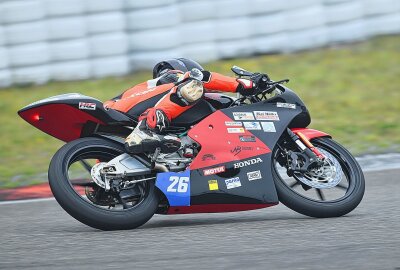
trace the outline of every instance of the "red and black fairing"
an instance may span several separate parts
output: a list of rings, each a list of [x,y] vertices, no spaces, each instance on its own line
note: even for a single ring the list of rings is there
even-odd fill
[[[50,135],[63,141],[68,142],[79,138],[93,135],[95,133],[109,133],[117,135],[126,136],[129,134],[129,129],[123,127],[126,125],[131,127],[135,122],[124,114],[114,110],[106,110],[103,106],[102,102],[93,98],[79,94],[64,94],[41,100],[25,107],[18,112],[21,118],[37,128]]]
[[[223,109],[212,114],[191,129],[188,134],[191,138],[201,145],[201,150],[190,166],[191,197],[190,206],[175,206],[169,208],[168,214],[208,212],[222,212],[248,210],[262,208],[278,204],[278,198],[272,176],[272,151],[280,138],[287,128],[293,128],[294,133],[301,131],[311,136],[330,136],[326,134],[304,128],[310,124],[310,116],[304,104],[298,96],[288,88],[284,88],[284,93],[274,98],[253,104]],[[266,132],[262,130],[243,130],[243,133],[228,133],[227,129],[233,126],[226,126],[226,122],[239,122],[235,118],[233,112],[253,112],[255,111],[272,111],[278,114],[280,120],[273,120],[276,132]],[[225,180],[234,178],[239,177],[242,186],[228,189]],[[259,170],[262,178],[250,181],[247,174]],[[295,104],[296,108],[277,107],[277,103],[286,103]],[[216,180],[218,184],[218,189],[211,190],[209,180]],[[210,174],[210,169],[218,174]],[[252,120],[259,122],[261,120]],[[240,138],[248,138],[244,140]]]
[[[287,127],[291,128],[295,133],[300,132],[310,139],[314,137],[329,136],[328,134],[304,128],[310,123],[310,116],[304,104],[295,93],[284,87],[284,93],[272,99],[248,105],[227,108],[233,100],[222,95],[209,97],[216,104],[201,104],[202,108],[197,107],[187,111],[188,115],[183,115],[175,124],[182,125],[186,128],[197,123],[188,133],[191,138],[199,143],[202,148],[190,167],[191,188],[190,193],[190,206],[171,206],[167,213],[171,214],[205,212],[219,212],[238,211],[262,208],[277,204],[278,200],[271,171],[271,152]],[[106,110],[99,100],[79,94],[65,94],[42,100],[29,105],[17,112],[22,118],[37,128],[54,137],[67,142],[83,137],[99,134],[109,134],[127,136],[131,130],[125,126],[134,126],[138,123],[128,115],[114,110]],[[273,121],[277,132],[265,132],[261,130],[243,130],[243,133],[228,133],[226,128],[236,128],[232,126],[227,126],[225,122],[236,122],[233,112],[253,112],[255,111],[274,111],[278,113],[280,121]],[[242,186],[228,189],[225,180],[239,177]],[[259,171],[263,179],[248,181],[247,173]],[[278,107],[276,102],[296,104],[296,109]],[[205,173],[205,170],[218,168],[223,166],[223,171],[213,174]],[[218,184],[218,189],[210,190],[209,180],[216,180]]]

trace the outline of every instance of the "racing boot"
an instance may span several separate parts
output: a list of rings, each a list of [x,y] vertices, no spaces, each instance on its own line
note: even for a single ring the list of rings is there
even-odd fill
[[[127,152],[131,154],[148,153],[153,153],[159,147],[162,153],[171,153],[175,152],[180,149],[181,144],[181,140],[177,137],[168,135],[164,136],[157,134],[151,130],[147,128],[146,121],[142,120],[129,136],[125,139],[125,148]]]

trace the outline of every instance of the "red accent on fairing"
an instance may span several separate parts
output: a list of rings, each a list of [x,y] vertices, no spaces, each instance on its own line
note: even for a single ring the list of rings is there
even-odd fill
[[[256,141],[254,142],[241,142],[239,136],[243,135],[250,136],[254,136],[253,134],[242,127],[225,126],[225,121],[229,122],[238,121],[230,119],[230,118],[220,111],[216,111],[196,125],[189,131],[188,135],[190,137],[201,145],[201,150],[190,166],[191,170],[207,167],[234,161],[241,160],[257,156],[271,152],[271,151],[262,141],[255,137]],[[252,147],[252,150],[242,150],[237,154],[230,152],[238,146]],[[228,133],[227,128],[241,128],[245,129],[243,133]],[[215,158],[213,159],[209,157],[204,160],[202,159],[204,155],[211,155]]]
[[[308,140],[310,140],[314,138],[321,137],[330,137],[332,136],[328,134],[321,131],[316,130],[312,129],[304,128],[293,128],[290,130],[296,134],[300,132],[301,133],[305,136],[306,136]]]
[[[181,214],[202,213],[208,213],[229,212],[244,211],[264,208],[276,205],[277,204],[215,204],[199,205],[183,206],[169,207],[167,214]]]
[[[90,121],[100,124],[104,124],[104,123],[86,112],[65,104],[48,104],[30,109],[19,113],[20,117],[35,127],[50,135],[63,141],[68,142],[80,138],[81,132],[83,125]]]

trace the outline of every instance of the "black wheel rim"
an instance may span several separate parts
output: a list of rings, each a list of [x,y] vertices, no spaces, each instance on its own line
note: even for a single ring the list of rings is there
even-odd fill
[[[347,157],[343,156],[340,152],[331,146],[318,140],[316,140],[312,143],[318,148],[328,152],[337,160],[341,168],[343,174],[342,179],[335,187],[328,189],[319,189],[308,186],[292,177],[288,177],[286,174],[286,168],[283,172],[282,168],[276,160],[276,156],[278,155],[280,150],[278,148],[275,152],[272,160],[273,164],[272,165],[280,181],[288,188],[295,193],[307,200],[322,203],[333,203],[342,201],[349,197],[355,189],[356,183],[355,174],[353,169],[347,160]]]
[[[108,211],[123,211],[130,210],[137,207],[145,201],[150,191],[150,185],[145,181],[136,183],[133,188],[138,189],[140,196],[132,200],[125,201],[116,193],[111,191],[107,192],[92,180],[90,172],[91,167],[97,162],[107,162],[110,160],[123,153],[120,149],[104,146],[89,146],[75,150],[72,154],[71,154],[65,164],[64,171],[64,176],[75,193],[80,199],[93,206]],[[144,177],[138,177],[139,179]]]

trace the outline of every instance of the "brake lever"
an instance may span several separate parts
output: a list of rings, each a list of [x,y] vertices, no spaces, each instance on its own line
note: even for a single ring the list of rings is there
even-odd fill
[[[291,80],[287,79],[284,79],[279,81],[273,82],[269,85],[275,85],[280,84],[287,83]]]

